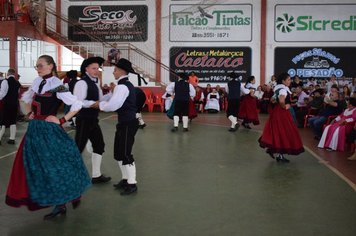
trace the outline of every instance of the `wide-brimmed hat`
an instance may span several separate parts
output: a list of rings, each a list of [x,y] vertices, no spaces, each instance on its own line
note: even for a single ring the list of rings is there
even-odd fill
[[[81,68],[81,70],[80,68],[82,74],[85,74],[86,70],[85,70],[90,64],[95,63],[99,64],[99,66],[101,66],[105,60],[104,58],[100,57],[92,57],[85,59],[82,63]]]
[[[183,73],[177,73],[177,76],[182,79],[185,80],[189,80],[189,76],[185,73],[181,72]]]
[[[77,70],[71,70],[67,72],[66,75],[68,78],[75,78],[79,75],[78,74]]]
[[[132,63],[126,59],[122,58],[120,59],[119,59],[117,63],[112,63],[110,64],[114,65],[119,68],[131,73],[135,73],[134,69],[132,67]]]
[[[313,91],[313,94],[316,92],[320,93],[320,95],[323,95],[324,93],[323,89],[317,89]]]

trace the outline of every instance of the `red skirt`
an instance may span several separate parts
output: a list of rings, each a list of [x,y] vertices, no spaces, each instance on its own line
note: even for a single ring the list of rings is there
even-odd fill
[[[23,206],[27,206],[30,211],[33,211],[41,209],[46,208],[46,207],[41,206],[36,203],[31,201],[27,184],[26,177],[26,173],[23,161],[23,147],[26,134],[25,134],[19,147],[14,162],[11,174],[10,180],[7,191],[5,203],[10,206],[17,208]]]
[[[253,123],[254,125],[258,125],[260,124],[258,116],[257,108],[256,103],[256,99],[252,97],[252,96],[248,94],[249,95],[245,95],[241,103],[239,111],[238,116],[239,119],[243,119],[245,123]]]
[[[293,117],[290,111],[284,109],[278,104],[273,110],[270,116],[265,125],[262,136],[259,138],[260,147],[264,148],[268,148],[271,153],[277,153],[284,154],[297,155],[305,151],[304,150],[302,142],[297,126],[295,125]]]

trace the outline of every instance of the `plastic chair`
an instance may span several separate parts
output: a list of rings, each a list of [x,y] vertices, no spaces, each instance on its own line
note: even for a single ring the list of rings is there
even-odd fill
[[[152,91],[148,90],[143,90],[143,92],[144,92],[146,96],[146,100],[144,105],[147,105],[149,111],[150,104],[152,101]]]
[[[152,99],[148,106],[149,106],[149,112],[152,113],[155,105],[161,106],[160,107],[161,113],[163,113],[164,109],[164,99],[162,99],[163,94],[154,94],[156,95],[152,96]]]
[[[310,111],[317,110],[321,109],[319,108],[314,108],[312,107],[308,109],[308,113],[305,115],[304,128],[307,128],[308,120],[310,117],[317,117],[318,115],[309,114],[312,112]]]

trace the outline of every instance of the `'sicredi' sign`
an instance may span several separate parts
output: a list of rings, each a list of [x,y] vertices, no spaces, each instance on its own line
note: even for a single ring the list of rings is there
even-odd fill
[[[280,42],[286,41],[291,42],[356,42],[356,4],[332,4],[324,5],[304,4],[302,5],[275,5],[275,25],[274,29],[275,33],[275,41]]]

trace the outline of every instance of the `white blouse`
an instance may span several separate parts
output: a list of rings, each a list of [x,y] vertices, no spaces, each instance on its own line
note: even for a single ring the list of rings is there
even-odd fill
[[[71,111],[77,111],[81,109],[83,104],[82,102],[78,100],[76,96],[72,95],[70,91],[66,91],[68,92],[57,92],[56,94],[57,98],[61,100],[66,104],[71,106],[70,112]],[[39,86],[43,79],[42,77],[37,77],[33,82],[31,86],[27,91],[22,94],[21,100],[25,102],[26,103],[31,104],[34,94],[38,92]],[[46,84],[44,85],[42,90],[40,94],[44,94],[47,91],[54,89],[59,86],[63,84],[60,79],[54,76],[51,77],[47,79],[46,80]]]

